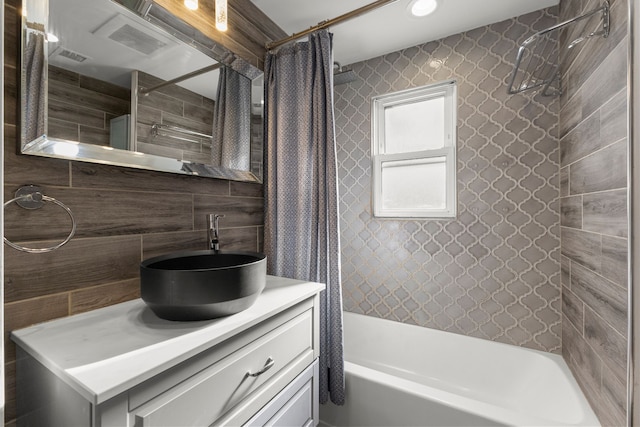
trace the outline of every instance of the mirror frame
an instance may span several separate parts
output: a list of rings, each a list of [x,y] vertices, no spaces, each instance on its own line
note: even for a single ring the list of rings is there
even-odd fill
[[[250,171],[232,169],[200,163],[196,163],[98,145],[49,137],[46,133],[48,128],[48,95],[45,87],[45,103],[44,134],[31,141],[26,141],[25,111],[27,99],[25,95],[28,89],[25,74],[25,51],[27,40],[27,18],[23,13],[21,33],[21,119],[20,153],[24,154],[141,169],[239,181],[263,183],[263,168],[258,175]],[[172,15],[162,7],[147,0],[109,0],[114,3],[137,15],[163,31],[169,33],[179,40],[190,45],[225,66],[229,67],[253,81],[264,76],[262,71],[226,48],[215,42],[201,32],[179,18]],[[45,33],[48,27],[49,0],[22,0],[22,8],[30,12],[39,7],[39,14],[46,14]],[[45,52],[44,64],[45,81],[48,86],[48,58]],[[262,100],[255,99],[252,92],[252,106]],[[132,120],[136,114],[132,111]],[[264,108],[262,119],[264,124]]]

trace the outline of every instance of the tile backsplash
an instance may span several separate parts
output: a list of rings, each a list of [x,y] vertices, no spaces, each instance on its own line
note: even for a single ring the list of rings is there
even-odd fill
[[[529,94],[507,95],[507,85],[519,43],[531,34],[557,23],[557,8],[551,8],[351,65],[358,81],[336,87],[335,98],[340,198],[344,305],[346,310],[547,351],[561,352],[561,293],[560,270],[558,99]],[[458,86],[458,214],[455,220],[398,220],[373,218],[371,212],[370,97],[455,78]]]
[[[131,90],[50,65],[48,69],[48,131],[50,137],[82,142],[96,145],[109,146],[109,130],[110,120],[116,117],[130,113]]]
[[[20,11],[16,0],[9,0],[5,7],[5,114],[4,167],[5,197],[10,198],[18,188],[26,184],[40,185],[47,194],[70,206],[78,222],[77,234],[66,246],[47,254],[27,254],[5,247],[5,337],[6,396],[5,419],[10,425],[15,418],[15,349],[8,337],[11,330],[136,298],[139,294],[139,264],[142,259],[181,249],[203,249],[207,248],[206,213],[213,212],[227,215],[221,223],[221,246],[227,250],[262,250],[263,218],[263,185],[238,182],[36,157],[17,154],[19,141],[18,114],[19,85],[18,80]],[[5,234],[13,241],[34,247],[47,246],[64,238],[70,230],[69,218],[60,207],[48,204],[40,210],[28,211],[12,206],[5,210]]]

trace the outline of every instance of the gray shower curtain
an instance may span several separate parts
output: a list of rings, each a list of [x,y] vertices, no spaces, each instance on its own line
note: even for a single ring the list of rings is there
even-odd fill
[[[25,52],[25,62],[24,64],[28,91],[23,93],[23,102],[25,106],[25,141],[29,142],[41,136],[45,133],[45,107],[46,75],[44,65],[44,35],[40,33],[30,32]]]
[[[344,386],[341,285],[336,152],[333,101],[332,66],[332,35],[325,30],[310,35],[309,41],[283,47],[278,52],[267,54],[265,65],[265,121],[266,133],[265,190],[265,251],[268,257],[268,269],[270,274],[325,283],[327,289],[321,294],[320,351],[320,401],[324,404],[328,399],[337,404],[344,403]]]
[[[214,106],[212,150],[212,165],[248,171],[250,170],[251,126],[251,81],[246,77],[228,67],[224,66],[220,68],[217,96]]]

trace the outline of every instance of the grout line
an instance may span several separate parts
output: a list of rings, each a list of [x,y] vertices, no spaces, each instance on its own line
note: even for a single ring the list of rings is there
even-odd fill
[[[13,301],[6,301],[5,299],[4,305],[5,307],[27,302],[32,302],[40,299],[52,297],[57,297],[65,295],[63,294],[67,294],[71,291],[66,290],[68,291],[63,291],[55,293],[49,294],[40,295],[23,299],[21,299]]]
[[[593,312],[594,316],[598,317],[602,322],[602,323],[606,325],[611,329],[618,335],[623,338],[626,342],[628,340],[627,335],[620,332],[614,327],[595,310],[590,306],[588,304],[586,308]],[[585,323],[585,330],[586,328],[586,321]],[[585,312],[586,314],[586,309]]]
[[[581,228],[570,227],[566,226],[560,224],[561,229],[561,233],[563,228],[567,230],[584,232],[595,236],[611,238],[628,240],[630,238],[627,236],[619,236],[607,234]]]
[[[584,199],[583,195],[581,195],[577,196],[580,197],[580,229],[584,229]]]
[[[572,277],[573,273],[572,272],[573,268],[572,266],[574,261],[571,258],[567,257],[566,257],[569,261],[569,290],[573,292],[572,287]]]
[[[579,262],[572,259],[572,262],[576,262],[583,268],[588,271],[597,276],[606,282],[622,290],[626,290],[627,288],[626,286],[622,285],[619,284],[606,277],[599,272],[592,270],[590,267],[586,266]]]
[[[626,187],[621,187],[603,190],[593,191],[594,192],[579,193],[572,195],[569,196],[571,197],[589,195],[595,195],[614,192],[621,191],[627,191],[628,187],[624,186]]]
[[[564,165],[560,165],[561,168],[576,164],[577,163],[592,156],[605,150],[619,143],[621,143],[626,140],[628,145],[628,135],[599,148],[598,149],[575,160],[570,163]]]
[[[609,60],[618,48],[622,49],[623,39],[619,43],[612,47],[602,60],[594,67],[590,67],[591,73],[574,92],[572,96],[565,101],[564,105],[566,106],[571,104],[574,99],[579,95],[584,95],[584,90],[590,85],[594,84],[595,76],[597,76],[599,71],[605,67],[610,67]],[[574,60],[567,69],[567,73],[571,72],[578,58],[586,49],[581,49]],[[620,92],[619,90],[616,94]],[[595,82],[596,86],[597,82]]]

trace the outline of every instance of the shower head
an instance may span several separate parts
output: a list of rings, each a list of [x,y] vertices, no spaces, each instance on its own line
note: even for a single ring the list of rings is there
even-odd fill
[[[343,69],[338,62],[334,62],[334,72],[333,76],[334,86],[343,84],[350,83],[357,80],[357,76],[353,70],[349,69]]]

